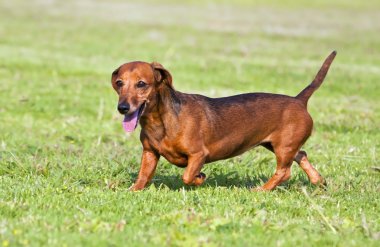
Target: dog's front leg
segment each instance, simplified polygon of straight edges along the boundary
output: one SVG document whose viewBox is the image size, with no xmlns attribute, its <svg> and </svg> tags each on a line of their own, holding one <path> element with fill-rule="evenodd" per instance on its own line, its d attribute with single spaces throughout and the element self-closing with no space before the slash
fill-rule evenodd
<svg viewBox="0 0 380 247">
<path fill-rule="evenodd" d="M 131 186 L 130 190 L 135 191 L 144 189 L 146 185 L 150 182 L 153 176 L 159 159 L 159 155 L 152 151 L 144 150 L 142 155 L 140 171 L 139 172 L 138 177 L 136 181 L 132 187 Z"/>
<path fill-rule="evenodd" d="M 196 186 L 200 185 L 204 182 L 206 178 L 205 174 L 200 172 L 204 164 L 206 157 L 206 156 L 203 151 L 194 155 L 189 156 L 188 159 L 188 164 L 185 170 L 182 178 L 184 183 L 188 185 L 196 185 Z"/>
</svg>

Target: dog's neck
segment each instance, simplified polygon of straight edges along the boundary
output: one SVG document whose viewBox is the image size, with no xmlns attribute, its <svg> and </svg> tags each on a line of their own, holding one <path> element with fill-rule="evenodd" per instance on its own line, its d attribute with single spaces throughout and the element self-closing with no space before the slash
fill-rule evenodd
<svg viewBox="0 0 380 247">
<path fill-rule="evenodd" d="M 177 132 L 173 126 L 178 126 L 178 124 L 174 124 L 178 121 L 178 116 L 181 110 L 181 105 L 180 92 L 176 91 L 171 87 L 163 83 L 157 91 L 156 99 L 154 101 L 152 105 L 147 107 L 146 111 L 140 119 L 140 123 L 143 131 L 152 133 L 157 140 L 162 139 L 166 136 L 170 136 Z M 171 126 L 170 131 L 166 126 Z"/>
<path fill-rule="evenodd" d="M 158 105 L 157 105 L 161 115 L 164 114 L 175 114 L 177 117 L 181 109 L 181 102 L 179 94 L 181 94 L 179 92 L 174 90 L 174 88 L 173 88 L 165 83 L 165 84 L 161 85 L 161 86 L 158 91 L 157 98 Z"/>
</svg>

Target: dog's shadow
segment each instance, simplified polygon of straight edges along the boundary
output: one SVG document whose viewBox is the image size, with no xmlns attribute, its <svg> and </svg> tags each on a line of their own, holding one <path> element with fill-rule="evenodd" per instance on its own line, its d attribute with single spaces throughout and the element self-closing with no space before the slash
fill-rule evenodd
<svg viewBox="0 0 380 247">
<path fill-rule="evenodd" d="M 198 186 L 186 186 L 182 181 L 181 176 L 175 175 L 162 175 L 158 174 L 154 176 L 151 183 L 157 188 L 164 187 L 174 191 L 184 188 L 187 190 L 193 190 L 202 187 L 214 187 L 212 188 L 223 187 L 232 188 L 234 187 L 247 189 L 251 189 L 262 185 L 270 178 L 266 175 L 262 174 L 258 174 L 252 177 L 247 176 L 243 177 L 236 172 L 223 173 L 221 172 L 213 172 L 200 187 Z M 294 177 L 282 185 L 286 188 L 291 187 L 296 184 L 298 185 L 305 186 L 310 185 L 310 182 L 303 176 L 294 176 Z M 131 174 L 132 177 L 136 177 L 138 174 Z"/>
</svg>

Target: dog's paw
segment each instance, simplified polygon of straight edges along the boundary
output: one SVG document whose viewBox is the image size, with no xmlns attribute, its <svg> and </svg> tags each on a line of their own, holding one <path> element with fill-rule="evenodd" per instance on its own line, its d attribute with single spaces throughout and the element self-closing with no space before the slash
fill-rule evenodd
<svg viewBox="0 0 380 247">
<path fill-rule="evenodd" d="M 327 189 L 327 182 L 318 172 L 317 176 L 310 178 L 310 182 L 318 187 L 320 187 L 324 189 Z"/>
<path fill-rule="evenodd" d="M 140 191 L 144 189 L 144 187 L 140 187 L 135 184 L 133 184 L 128 190 L 133 192 Z"/>
<path fill-rule="evenodd" d="M 324 190 L 327 190 L 327 183 L 326 178 L 325 180 L 322 176 L 321 178 L 316 184 L 316 185 Z"/>
<path fill-rule="evenodd" d="M 252 188 L 251 191 L 254 192 L 267 192 L 268 190 L 267 191 L 264 187 L 260 186 L 257 186 L 259 187 Z"/>
<path fill-rule="evenodd" d="M 201 173 L 197 175 L 194 180 L 193 184 L 197 186 L 201 185 L 206 179 L 206 175 L 204 173 L 200 172 Z"/>
</svg>

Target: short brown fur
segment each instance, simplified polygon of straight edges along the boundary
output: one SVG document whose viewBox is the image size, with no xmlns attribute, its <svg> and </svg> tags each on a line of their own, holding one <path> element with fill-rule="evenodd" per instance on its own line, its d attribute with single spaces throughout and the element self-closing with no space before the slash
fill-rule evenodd
<svg viewBox="0 0 380 247">
<path fill-rule="evenodd" d="M 325 184 L 324 180 L 308 161 L 306 152 L 299 150 L 312 133 L 313 121 L 307 110 L 307 102 L 314 91 L 321 85 L 336 54 L 335 51 L 329 55 L 311 84 L 295 97 L 266 93 L 250 93 L 221 98 L 210 98 L 195 94 L 187 94 L 176 91 L 173 87 L 171 74 L 159 63 L 132 62 L 124 64 L 112 73 L 112 85 L 119 95 L 119 103 L 130 103 L 130 113 L 144 107 L 139 120 L 141 127 L 140 139 L 143 147 L 141 166 L 138 178 L 130 190 L 141 190 L 149 183 L 153 176 L 160 156 L 164 157 L 173 164 L 185 168 L 182 179 L 185 184 L 192 185 L 199 185 L 203 183 L 206 177 L 201 171 L 204 164 L 238 155 L 254 147 L 261 145 L 273 152 L 276 156 L 277 166 L 275 174 L 262 186 L 255 189 L 257 191 L 274 189 L 278 185 L 290 178 L 292 164 L 295 160 L 306 173 L 313 184 Z M 138 81 L 144 81 L 146 85 L 142 88 L 136 87 Z M 118 86 L 116 81 L 123 84 Z"/>
</svg>

